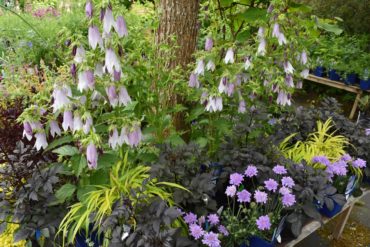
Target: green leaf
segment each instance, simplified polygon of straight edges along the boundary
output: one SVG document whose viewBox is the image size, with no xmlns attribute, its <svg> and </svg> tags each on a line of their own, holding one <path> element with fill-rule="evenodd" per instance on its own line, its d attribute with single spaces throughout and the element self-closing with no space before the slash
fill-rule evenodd
<svg viewBox="0 0 370 247">
<path fill-rule="evenodd" d="M 113 153 L 105 153 L 99 157 L 98 162 L 97 170 L 103 169 L 107 169 L 111 167 L 119 160 L 119 156 L 117 154 Z"/>
<path fill-rule="evenodd" d="M 124 112 L 129 111 L 134 111 L 136 106 L 138 103 L 137 101 L 133 101 L 127 105 L 123 110 Z"/>
<path fill-rule="evenodd" d="M 68 183 L 66 184 L 65 184 L 57 191 L 55 195 L 57 199 L 61 202 L 63 202 L 71 198 L 74 193 L 76 189 L 76 186 L 72 184 Z"/>
<path fill-rule="evenodd" d="M 85 185 L 87 186 L 82 186 L 77 189 L 77 197 L 79 201 L 83 203 L 85 201 L 88 194 L 90 192 L 95 190 L 95 187 L 91 185 Z"/>
<path fill-rule="evenodd" d="M 319 19 L 317 23 L 317 27 L 324 30 L 328 32 L 335 33 L 333 34 L 339 35 L 343 32 L 343 28 L 342 30 L 339 26 L 332 24 L 330 24 L 321 19 Z"/>
<path fill-rule="evenodd" d="M 73 141 L 73 137 L 68 135 L 69 136 L 66 136 L 56 139 L 48 145 L 48 146 L 45 150 L 44 152 L 46 152 L 55 148 L 63 144 L 69 143 Z"/>
<path fill-rule="evenodd" d="M 109 175 L 108 170 L 96 170 L 90 177 L 90 184 L 95 185 L 100 185 L 109 184 Z"/>
<path fill-rule="evenodd" d="M 249 8 L 242 13 L 238 14 L 237 17 L 240 21 L 244 21 L 250 23 L 255 23 L 261 21 L 267 21 L 267 14 L 266 9 L 256 8 L 253 7 Z"/>
<path fill-rule="evenodd" d="M 205 112 L 203 111 L 205 111 L 203 106 L 198 106 L 192 110 L 186 120 L 188 122 L 190 122 L 196 119 L 201 115 Z"/>
<path fill-rule="evenodd" d="M 41 230 L 42 237 L 43 236 L 47 238 L 48 238 L 50 237 L 50 233 L 48 228 L 44 228 L 42 229 Z"/>
<path fill-rule="evenodd" d="M 79 151 L 76 147 L 68 145 L 67 145 L 60 147 L 52 151 L 54 153 L 64 156 L 72 156 L 79 153 Z"/>
<path fill-rule="evenodd" d="M 174 134 L 170 136 L 167 140 L 167 142 L 168 142 L 173 145 L 175 146 L 184 145 L 186 144 L 184 140 L 178 135 L 176 134 Z"/>
<path fill-rule="evenodd" d="M 233 2 L 233 0 L 220 0 L 220 3 L 221 7 L 226 7 L 230 6 Z"/>
<path fill-rule="evenodd" d="M 204 137 L 201 137 L 197 138 L 195 142 L 202 148 L 204 148 L 208 143 L 208 139 Z"/>
</svg>

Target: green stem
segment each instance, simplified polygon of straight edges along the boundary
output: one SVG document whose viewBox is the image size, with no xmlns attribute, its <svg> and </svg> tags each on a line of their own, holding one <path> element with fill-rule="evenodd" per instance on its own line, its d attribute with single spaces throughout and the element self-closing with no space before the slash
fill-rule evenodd
<svg viewBox="0 0 370 247">
<path fill-rule="evenodd" d="M 32 29 L 39 37 L 45 41 L 44 37 L 39 33 L 37 29 L 34 28 L 34 26 L 32 26 L 29 22 L 16 12 L 1 4 L 0 3 L 0 8 L 4 8 L 3 9 L 10 12 L 18 17 Z"/>
</svg>

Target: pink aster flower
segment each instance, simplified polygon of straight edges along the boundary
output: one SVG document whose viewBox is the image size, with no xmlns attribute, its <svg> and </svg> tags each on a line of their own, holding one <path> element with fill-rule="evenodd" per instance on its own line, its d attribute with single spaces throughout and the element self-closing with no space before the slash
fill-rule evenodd
<svg viewBox="0 0 370 247">
<path fill-rule="evenodd" d="M 254 197 L 257 203 L 265 204 L 267 201 L 267 193 L 257 190 L 256 190 L 254 194 Z"/>
<path fill-rule="evenodd" d="M 244 175 L 245 173 L 245 176 L 252 178 L 251 177 L 257 176 L 258 172 L 257 168 L 255 166 L 251 165 L 249 165 L 245 171 Z"/>
<path fill-rule="evenodd" d="M 274 173 L 279 175 L 286 174 L 287 172 L 286 168 L 285 167 L 280 165 L 276 165 L 273 169 L 273 171 Z"/>
<path fill-rule="evenodd" d="M 288 193 L 284 193 L 282 199 L 282 203 L 284 207 L 289 207 L 294 205 L 296 201 L 295 199 L 295 195 Z"/>
<path fill-rule="evenodd" d="M 341 161 L 342 160 L 346 162 L 348 162 L 352 160 L 352 158 L 349 154 L 345 154 L 341 157 Z"/>
<path fill-rule="evenodd" d="M 263 215 L 265 216 L 260 216 L 256 221 L 257 226 L 259 230 L 269 230 L 271 228 L 271 224 L 270 219 L 268 215 Z"/>
<path fill-rule="evenodd" d="M 195 224 L 191 224 L 189 228 L 190 232 L 190 233 L 194 238 L 194 239 L 198 240 L 199 239 L 203 236 L 205 232 L 199 225 Z"/>
<path fill-rule="evenodd" d="M 221 247 L 221 243 L 219 239 L 217 234 L 211 231 L 212 232 L 206 233 L 205 233 L 203 238 L 202 243 L 208 246 L 209 247 Z"/>
<path fill-rule="evenodd" d="M 230 197 L 234 197 L 236 193 L 237 190 L 235 186 L 233 184 L 232 186 L 228 186 L 226 190 L 225 194 Z"/>
<path fill-rule="evenodd" d="M 191 212 L 187 213 L 184 217 L 184 221 L 188 224 L 193 224 L 197 222 L 197 217 L 194 213 Z"/>
<path fill-rule="evenodd" d="M 290 177 L 284 176 L 281 180 L 282 185 L 289 188 L 292 188 L 295 184 L 294 180 Z"/>
<path fill-rule="evenodd" d="M 271 191 L 276 192 L 277 188 L 278 188 L 278 184 L 275 180 L 270 178 L 269 180 L 264 181 L 265 187 L 268 191 Z"/>
<path fill-rule="evenodd" d="M 229 183 L 232 185 L 234 185 L 239 186 L 243 181 L 243 175 L 238 173 L 234 173 L 230 175 L 230 179 Z"/>
<path fill-rule="evenodd" d="M 211 225 L 217 225 L 219 222 L 219 216 L 216 214 L 209 214 L 207 218 Z"/>
<path fill-rule="evenodd" d="M 251 200 L 251 193 L 250 193 L 246 190 L 245 189 L 239 192 L 237 192 L 238 200 L 238 202 L 242 202 L 240 203 L 246 202 L 250 202 Z"/>
<path fill-rule="evenodd" d="M 279 191 L 280 194 L 283 195 L 291 193 L 291 190 L 288 188 L 283 186 L 283 187 L 280 188 Z"/>
</svg>

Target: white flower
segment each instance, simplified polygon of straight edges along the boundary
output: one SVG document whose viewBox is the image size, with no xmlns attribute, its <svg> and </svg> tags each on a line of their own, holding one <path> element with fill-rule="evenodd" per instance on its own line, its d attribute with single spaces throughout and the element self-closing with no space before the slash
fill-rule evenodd
<svg viewBox="0 0 370 247">
<path fill-rule="evenodd" d="M 103 65 L 101 63 L 97 63 L 95 67 L 94 75 L 95 75 L 101 78 L 102 77 L 104 73 L 103 69 Z"/>
<path fill-rule="evenodd" d="M 287 43 L 287 41 L 283 33 L 280 33 L 278 37 L 278 41 L 279 45 L 282 45 Z"/>
<path fill-rule="evenodd" d="M 101 35 L 97 26 L 90 26 L 88 30 L 88 39 L 89 43 L 93 50 L 95 50 L 98 44 L 102 49 L 103 47 L 103 40 Z"/>
<path fill-rule="evenodd" d="M 114 129 L 111 133 L 109 137 L 109 142 L 108 140 L 109 145 L 112 149 L 116 149 L 117 146 L 121 146 L 123 144 L 120 144 L 118 132 L 116 128 L 114 128 Z"/>
<path fill-rule="evenodd" d="M 70 87 L 68 86 L 64 86 L 62 87 L 55 87 L 52 94 L 54 100 L 53 107 L 53 111 L 54 113 L 61 109 L 70 103 L 70 101 L 69 97 L 72 97 L 72 93 Z"/>
<path fill-rule="evenodd" d="M 83 47 L 84 46 L 81 46 L 76 49 L 76 54 L 74 58 L 74 61 L 77 63 L 82 63 L 85 59 L 86 53 Z"/>
<path fill-rule="evenodd" d="M 123 86 L 122 85 L 119 89 L 119 93 L 118 97 L 119 105 L 127 106 L 130 102 L 131 104 L 131 99 L 128 93 L 126 88 Z"/>
<path fill-rule="evenodd" d="M 266 41 L 265 39 L 261 39 L 258 47 L 257 54 L 258 55 L 264 56 L 266 52 Z"/>
<path fill-rule="evenodd" d="M 213 61 L 211 60 L 209 60 L 206 66 L 206 69 L 209 71 L 214 71 L 215 69 L 215 65 Z"/>
<path fill-rule="evenodd" d="M 74 117 L 73 126 L 73 132 L 82 130 L 83 128 L 83 124 L 81 119 L 79 115 L 77 113 Z"/>
<path fill-rule="evenodd" d="M 104 32 L 108 34 L 111 30 L 112 27 L 116 28 L 115 27 L 116 23 L 115 23 L 112 11 L 110 8 L 107 8 L 104 15 L 103 22 L 103 28 Z"/>
<path fill-rule="evenodd" d="M 222 93 L 226 93 L 227 91 L 227 85 L 228 81 L 226 77 L 222 77 L 219 84 L 218 89 L 219 92 Z"/>
<path fill-rule="evenodd" d="M 112 74 L 114 73 L 114 69 L 116 71 L 121 71 L 120 61 L 119 60 L 114 51 L 110 48 L 106 50 L 105 59 L 105 67 L 111 75 Z"/>
<path fill-rule="evenodd" d="M 61 129 L 60 129 L 58 124 L 55 120 L 51 120 L 49 124 L 50 126 L 50 133 L 52 137 L 56 137 L 54 136 L 56 135 L 60 136 L 61 134 Z"/>
<path fill-rule="evenodd" d="M 309 73 L 309 69 L 304 69 L 300 74 L 302 78 L 306 79 L 308 77 Z"/>
<path fill-rule="evenodd" d="M 79 73 L 78 78 L 78 89 L 81 93 L 82 92 L 89 89 L 94 89 L 95 82 L 94 77 L 93 71 L 89 70 L 87 71 L 86 71 Z"/>
<path fill-rule="evenodd" d="M 284 70 L 286 74 L 293 74 L 294 70 L 294 69 L 290 62 L 289 61 L 285 61 L 287 62 L 284 62 Z"/>
<path fill-rule="evenodd" d="M 232 63 L 230 64 L 234 63 L 234 52 L 232 48 L 229 48 L 227 51 L 226 55 L 224 60 L 225 64 Z"/>
<path fill-rule="evenodd" d="M 44 132 L 40 133 L 36 133 L 35 136 L 36 139 L 34 147 L 39 151 L 41 148 L 45 149 L 48 145 L 46 138 L 46 136 Z"/>
</svg>

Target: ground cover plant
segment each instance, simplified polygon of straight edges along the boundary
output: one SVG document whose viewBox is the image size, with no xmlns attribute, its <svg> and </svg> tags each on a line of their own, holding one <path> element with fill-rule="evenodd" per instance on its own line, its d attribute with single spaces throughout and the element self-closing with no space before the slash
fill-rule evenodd
<svg viewBox="0 0 370 247">
<path fill-rule="evenodd" d="M 28 48 L 18 44 L 31 38 L 14 35 L 5 40 L 5 53 L 1 66 L 5 73 L 2 94 L 17 103 L 6 103 L 0 114 L 5 115 L 3 137 L 7 144 L 1 150 L 0 230 L 4 231 L 9 223 L 19 225 L 13 234 L 14 242 L 25 241 L 28 246 L 69 246 L 82 243 L 94 246 L 254 246 L 256 240 L 277 244 L 287 234 L 297 237 L 305 223 L 311 220 L 322 220 L 320 209 L 332 210 L 344 204 L 349 195 L 347 188 L 355 174 L 355 186 L 359 186 L 366 163 L 361 153 L 354 153 L 355 148 L 364 148 L 338 126 L 340 121 L 350 125 L 334 108 L 311 110 L 307 116 L 293 107 L 292 95 L 306 77 L 313 62 L 310 58 L 309 49 L 322 30 L 337 30 L 333 24 L 310 16 L 310 7 L 285 0 L 259 1 L 181 1 L 174 5 L 175 1 L 145 1 L 138 3 L 86 0 L 72 13 L 28 18 L 34 34 L 39 27 L 33 23 L 51 22 L 44 30 L 65 21 L 64 28 L 51 34 L 44 54 L 35 46 L 35 53 L 27 53 Z M 44 44 L 36 38 L 31 45 Z M 178 15 L 177 8 L 181 5 L 182 15 Z M 357 134 L 365 139 L 365 132 Z M 79 13 L 67 21 L 74 12 Z M 11 127 L 15 133 L 7 133 Z"/>
</svg>

